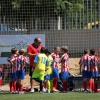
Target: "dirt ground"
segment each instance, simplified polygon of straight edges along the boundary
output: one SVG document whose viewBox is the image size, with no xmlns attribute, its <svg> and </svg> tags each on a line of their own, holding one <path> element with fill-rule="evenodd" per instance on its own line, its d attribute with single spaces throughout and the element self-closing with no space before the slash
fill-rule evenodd
<svg viewBox="0 0 100 100">
<path fill-rule="evenodd" d="M 70 67 L 69 69 L 71 74 L 80 74 L 80 68 L 78 62 L 79 64 L 79 58 L 70 58 L 70 59 L 69 63 Z M 26 87 L 30 87 L 30 78 L 28 74 L 25 76 L 25 79 L 23 81 L 24 86 Z M 8 91 L 9 87 L 9 84 L 5 84 L 7 85 L 3 85 L 2 87 L 5 91 L 6 88 Z M 39 86 L 37 85 L 39 84 L 35 82 L 35 87 Z M 59 73 L 60 71 L 60 64 L 59 66 Z"/>
</svg>

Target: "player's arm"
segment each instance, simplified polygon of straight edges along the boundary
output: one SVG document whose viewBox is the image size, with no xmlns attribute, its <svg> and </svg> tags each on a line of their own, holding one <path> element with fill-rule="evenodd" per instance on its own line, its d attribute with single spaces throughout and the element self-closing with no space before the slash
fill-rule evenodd
<svg viewBox="0 0 100 100">
<path fill-rule="evenodd" d="M 30 57 L 35 57 L 36 55 L 36 53 L 34 53 L 33 55 L 32 50 L 30 46 L 27 48 L 27 56 Z"/>
<path fill-rule="evenodd" d="M 37 54 L 34 60 L 33 64 L 33 68 L 34 70 L 38 61 L 38 54 Z"/>
</svg>

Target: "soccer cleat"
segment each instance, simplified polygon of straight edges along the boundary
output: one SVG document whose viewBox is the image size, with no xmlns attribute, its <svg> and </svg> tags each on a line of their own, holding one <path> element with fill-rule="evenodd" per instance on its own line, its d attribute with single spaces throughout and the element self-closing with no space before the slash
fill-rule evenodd
<svg viewBox="0 0 100 100">
<path fill-rule="evenodd" d="M 50 93 L 53 93 L 53 90 L 51 90 Z"/>
<path fill-rule="evenodd" d="M 23 90 L 22 92 L 19 92 L 19 94 L 24 94 Z"/>
<path fill-rule="evenodd" d="M 85 93 L 87 93 L 86 89 L 84 92 Z"/>
<path fill-rule="evenodd" d="M 62 91 L 59 93 L 68 93 L 68 91 Z"/>
<path fill-rule="evenodd" d="M 46 91 L 46 89 L 44 87 L 43 90 L 44 94 Z"/>
<path fill-rule="evenodd" d="M 45 92 L 41 91 L 39 92 L 42 94 Z"/>
<path fill-rule="evenodd" d="M 92 93 L 92 90 L 88 90 L 88 93 Z"/>
<path fill-rule="evenodd" d="M 55 92 L 57 92 L 60 91 L 55 88 L 53 88 L 54 93 Z"/>
<path fill-rule="evenodd" d="M 50 91 L 46 90 L 46 93 L 50 93 Z"/>
<path fill-rule="evenodd" d="M 20 92 L 17 91 L 14 93 L 18 94 Z"/>
<path fill-rule="evenodd" d="M 30 89 L 32 90 L 29 92 L 34 93 L 34 89 Z"/>
</svg>

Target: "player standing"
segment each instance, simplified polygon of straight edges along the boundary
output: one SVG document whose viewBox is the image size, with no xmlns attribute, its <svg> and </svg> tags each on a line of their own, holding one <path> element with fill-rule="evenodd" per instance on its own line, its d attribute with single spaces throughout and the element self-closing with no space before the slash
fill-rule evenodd
<svg viewBox="0 0 100 100">
<path fill-rule="evenodd" d="M 84 52 L 84 54 L 81 58 L 79 63 L 82 68 L 82 75 L 83 81 L 84 93 L 88 92 L 87 91 L 87 83 L 89 86 L 89 90 L 91 93 L 92 89 L 92 82 L 91 73 L 91 69 L 90 65 L 91 57 L 89 56 L 90 52 L 88 49 L 85 49 Z"/>
<path fill-rule="evenodd" d="M 46 67 L 46 85 L 47 89 L 46 93 L 53 93 L 53 66 L 52 68 L 53 58 L 51 56 L 51 52 L 48 50 L 46 50 L 46 54 L 48 58 L 47 60 Z"/>
<path fill-rule="evenodd" d="M 16 64 L 17 60 L 18 52 L 17 48 L 12 48 L 11 50 L 12 56 L 7 58 L 7 61 L 10 62 L 11 65 L 10 70 L 10 92 L 12 93 L 16 93 Z"/>
<path fill-rule="evenodd" d="M 98 64 L 98 57 L 94 54 L 96 54 L 96 51 L 93 49 L 90 50 L 91 58 L 91 72 L 93 81 L 92 86 L 94 92 L 98 92 L 98 85 L 97 81 L 98 73 L 98 66 L 97 68 Z"/>
<path fill-rule="evenodd" d="M 55 47 L 54 48 L 54 53 L 51 54 L 51 55 L 53 59 L 53 90 L 56 91 L 57 91 L 57 87 L 59 75 L 58 67 L 59 57 L 60 48 L 61 47 L 57 46 Z"/>
<path fill-rule="evenodd" d="M 0 65 L 0 92 L 2 90 L 1 85 L 2 87 L 2 72 L 3 68 L 2 70 L 2 65 Z"/>
<path fill-rule="evenodd" d="M 43 91 L 43 88 L 44 78 L 46 66 L 47 56 L 45 55 L 46 51 L 46 48 L 44 47 L 41 48 L 41 53 L 36 55 L 35 59 L 33 63 L 33 67 L 34 71 L 32 75 L 32 78 L 36 81 L 40 83 L 40 93 L 44 92 Z"/>
<path fill-rule="evenodd" d="M 23 82 L 22 84 L 25 74 L 25 69 L 24 69 L 27 63 L 27 60 L 25 56 L 24 55 L 25 51 L 22 47 L 19 51 L 19 56 L 17 58 L 17 69 L 16 73 L 17 79 L 17 87 L 16 88 L 18 92 L 19 90 L 19 94 L 23 94 L 24 93 L 23 90 Z"/>
<path fill-rule="evenodd" d="M 63 84 L 63 89 L 62 93 L 67 93 L 67 85 L 68 87 L 67 83 L 68 85 L 67 80 L 69 76 L 69 57 L 67 53 L 68 51 L 68 47 L 67 46 L 63 46 L 61 49 L 62 54 L 63 54 L 60 60 L 61 64 L 61 77 Z"/>
</svg>

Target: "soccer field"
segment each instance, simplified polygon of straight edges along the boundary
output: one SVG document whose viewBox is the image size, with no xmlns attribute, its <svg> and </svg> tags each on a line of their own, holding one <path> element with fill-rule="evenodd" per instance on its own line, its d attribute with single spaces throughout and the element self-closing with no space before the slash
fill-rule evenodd
<svg viewBox="0 0 100 100">
<path fill-rule="evenodd" d="M 19 94 L 14 94 L 4 93 L 0 93 L 0 100 L 100 100 L 100 93 L 90 93 L 76 92 L 71 92 L 67 93 L 62 93 L 64 94 L 60 93 L 46 94 L 35 93 L 31 93 Z"/>
</svg>

